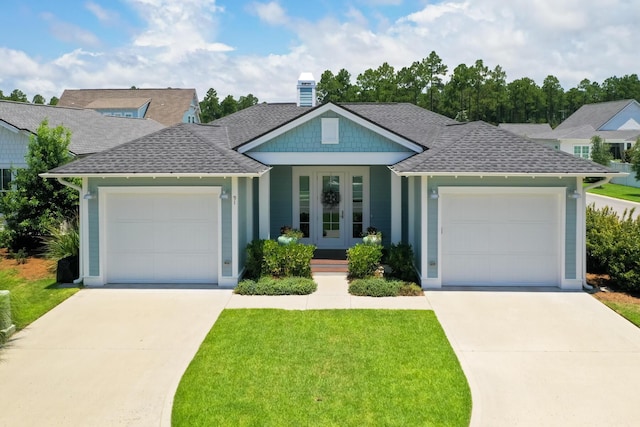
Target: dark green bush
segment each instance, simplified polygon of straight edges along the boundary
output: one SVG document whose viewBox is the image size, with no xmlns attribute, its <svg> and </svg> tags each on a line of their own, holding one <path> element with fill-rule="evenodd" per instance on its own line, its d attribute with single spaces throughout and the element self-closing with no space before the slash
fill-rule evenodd
<svg viewBox="0 0 640 427">
<path fill-rule="evenodd" d="M 348 274 L 350 278 L 365 278 L 373 275 L 380 263 L 382 256 L 382 246 L 380 245 L 356 244 L 355 246 L 350 248 L 347 251 L 348 269 Z"/>
<path fill-rule="evenodd" d="M 391 276 L 404 281 L 411 282 L 415 281 L 416 277 L 414 266 L 413 264 L 414 260 L 414 254 L 410 244 L 402 243 L 398 243 L 397 245 L 391 244 L 387 259 L 387 263 L 391 269 Z"/>
<path fill-rule="evenodd" d="M 233 292 L 243 295 L 307 295 L 316 291 L 317 285 L 311 278 L 299 277 L 274 278 L 264 276 L 257 281 L 251 280 L 245 280 L 239 283 Z"/>
<path fill-rule="evenodd" d="M 311 277 L 311 259 L 316 248 L 314 245 L 307 245 L 300 243 L 292 243 L 288 245 L 280 245 L 276 242 L 272 240 L 266 240 L 263 245 L 262 276 L 285 277 Z"/>
<path fill-rule="evenodd" d="M 632 212 L 626 212 L 621 220 L 611 209 L 606 207 L 598 211 L 589 205 L 586 214 L 587 233 L 586 233 L 587 267 L 588 272 L 609 274 L 616 287 L 629 292 L 640 292 L 640 219 L 631 219 Z"/>
<path fill-rule="evenodd" d="M 357 279 L 352 281 L 349 286 L 349 293 L 353 295 L 360 296 L 384 297 L 393 296 L 416 296 L 423 295 L 423 291 L 417 284 L 400 280 L 392 280 L 374 277 L 370 277 L 362 279 Z"/>
<path fill-rule="evenodd" d="M 599 210 L 590 205 L 586 211 L 586 243 L 587 271 L 594 273 L 608 273 L 609 266 L 614 256 L 614 246 L 620 232 L 620 221 L 615 211 L 607 207 Z"/>
<path fill-rule="evenodd" d="M 258 279 L 262 274 L 262 267 L 264 255 L 264 245 L 267 240 L 254 240 L 248 244 L 246 249 L 247 253 L 245 276 L 248 279 Z"/>
</svg>

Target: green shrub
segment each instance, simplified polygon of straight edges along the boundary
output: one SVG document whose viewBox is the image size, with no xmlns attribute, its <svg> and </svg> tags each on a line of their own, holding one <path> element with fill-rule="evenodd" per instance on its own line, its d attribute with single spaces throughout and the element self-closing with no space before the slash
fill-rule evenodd
<svg viewBox="0 0 640 427">
<path fill-rule="evenodd" d="M 586 234 L 587 266 L 589 272 L 609 274 L 616 287 L 629 292 L 640 292 L 640 236 L 640 218 L 632 219 L 632 212 L 625 212 L 621 220 L 612 210 L 607 207 L 597 210 L 592 206 L 588 206 L 586 214 L 587 230 Z"/>
<path fill-rule="evenodd" d="M 244 295 L 307 295 L 316 291 L 317 285 L 311 278 L 299 277 L 273 278 L 264 276 L 257 281 L 251 280 L 245 280 L 239 283 L 233 293 Z"/>
<path fill-rule="evenodd" d="M 418 285 L 416 283 L 410 282 L 405 282 L 401 287 L 398 292 L 398 296 L 420 296 L 424 294 L 422 288 Z"/>
<path fill-rule="evenodd" d="M 614 256 L 614 246 L 620 232 L 620 222 L 616 212 L 608 207 L 599 210 L 595 209 L 594 205 L 589 205 L 586 210 L 586 245 L 587 267 L 588 271 L 594 273 L 608 273 L 609 266 Z"/>
<path fill-rule="evenodd" d="M 416 277 L 413 261 L 414 261 L 414 256 L 412 248 L 410 244 L 402 243 L 398 243 L 397 245 L 391 244 L 387 259 L 387 263 L 391 269 L 391 276 L 404 281 L 411 282 L 415 281 Z"/>
<path fill-rule="evenodd" d="M 403 281 L 393 280 L 387 280 L 383 278 L 368 277 L 363 279 L 357 279 L 352 281 L 349 286 L 349 293 L 353 295 L 362 296 L 382 297 L 397 296 L 399 291 L 403 284 Z"/>
<path fill-rule="evenodd" d="M 288 245 L 280 245 L 276 242 L 271 240 L 254 240 L 247 245 L 247 256 L 245 277 L 249 279 L 258 279 L 263 276 L 282 277 L 311 277 L 311 269 L 310 264 L 316 246 L 297 243 L 292 243 Z"/>
<path fill-rule="evenodd" d="M 262 274 L 262 267 L 264 255 L 264 245 L 267 240 L 254 240 L 248 244 L 246 249 L 247 255 L 245 270 L 245 277 L 249 279 L 258 279 Z"/>
<path fill-rule="evenodd" d="M 77 217 L 68 221 L 66 220 L 59 224 L 55 225 L 51 224 L 46 226 L 48 235 L 43 238 L 46 256 L 51 259 L 58 260 L 72 256 L 77 256 L 79 252 L 79 233 L 78 222 Z"/>
<path fill-rule="evenodd" d="M 9 291 L 2 290 L 4 291 L 0 291 L 0 345 L 4 344 L 8 337 L 4 335 L 6 333 L 11 334 L 10 328 L 12 327 L 12 321 L 10 299 L 10 295 Z"/>
<path fill-rule="evenodd" d="M 356 244 L 355 246 L 350 248 L 347 251 L 348 269 L 348 274 L 350 278 L 365 278 L 373 275 L 380 263 L 382 256 L 382 246 L 380 245 Z"/>
</svg>

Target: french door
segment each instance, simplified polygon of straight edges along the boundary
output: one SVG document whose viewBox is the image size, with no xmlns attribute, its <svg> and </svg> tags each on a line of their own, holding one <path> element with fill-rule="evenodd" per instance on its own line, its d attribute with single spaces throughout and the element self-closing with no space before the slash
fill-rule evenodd
<svg viewBox="0 0 640 427">
<path fill-rule="evenodd" d="M 361 237 L 363 232 L 369 224 L 369 194 L 368 187 L 369 167 L 356 167 L 344 168 L 333 166 L 329 168 L 317 167 L 293 167 L 293 226 L 304 233 L 303 242 L 315 244 L 318 248 L 331 248 L 336 249 L 347 248 L 361 241 Z"/>
</svg>

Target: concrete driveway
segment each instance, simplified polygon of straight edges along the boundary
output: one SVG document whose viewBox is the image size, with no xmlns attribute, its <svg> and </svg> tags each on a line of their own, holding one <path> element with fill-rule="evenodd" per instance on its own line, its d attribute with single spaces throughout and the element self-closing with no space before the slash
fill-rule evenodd
<svg viewBox="0 0 640 427">
<path fill-rule="evenodd" d="M 79 292 L 14 336 L 8 345 L 0 351 L 0 426 L 169 426 L 173 396 L 182 375 L 206 335 L 231 296 L 230 290 L 84 289 Z"/>
<path fill-rule="evenodd" d="M 638 388 L 640 381 L 640 330 L 586 293 L 576 292 L 447 290 L 428 292 L 427 296 L 459 358 L 471 387 L 473 400 L 472 426 L 564 426 L 637 426 L 640 419 Z"/>
</svg>

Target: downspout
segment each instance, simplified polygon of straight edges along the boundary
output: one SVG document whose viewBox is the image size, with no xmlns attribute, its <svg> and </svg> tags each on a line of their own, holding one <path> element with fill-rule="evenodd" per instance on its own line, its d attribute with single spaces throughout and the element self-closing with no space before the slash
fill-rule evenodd
<svg viewBox="0 0 640 427">
<path fill-rule="evenodd" d="M 68 181 L 65 181 L 63 178 L 57 177 L 57 181 L 61 184 L 65 186 L 69 187 L 79 192 L 79 201 L 81 205 L 87 202 L 83 200 L 82 192 L 82 188 Z M 78 257 L 79 265 L 79 277 L 73 280 L 73 284 L 80 284 L 83 280 L 82 276 L 83 266 L 83 260 L 82 251 L 79 247 Z M 81 231 L 81 227 L 78 223 L 79 230 L 79 234 Z M 79 236 L 80 242 L 82 241 L 82 236 Z M 80 206 L 80 211 L 82 210 L 82 206 Z"/>
<path fill-rule="evenodd" d="M 583 208 L 586 208 L 586 194 L 588 190 L 601 186 L 609 182 L 613 178 L 610 176 L 608 176 L 596 182 L 583 187 L 584 198 L 585 202 L 584 203 Z M 583 260 L 585 271 L 586 272 L 586 220 L 583 223 L 583 233 L 585 244 L 583 250 Z M 585 276 L 583 284 L 583 288 L 589 291 L 593 291 L 594 287 L 586 283 L 586 273 Z"/>
</svg>

